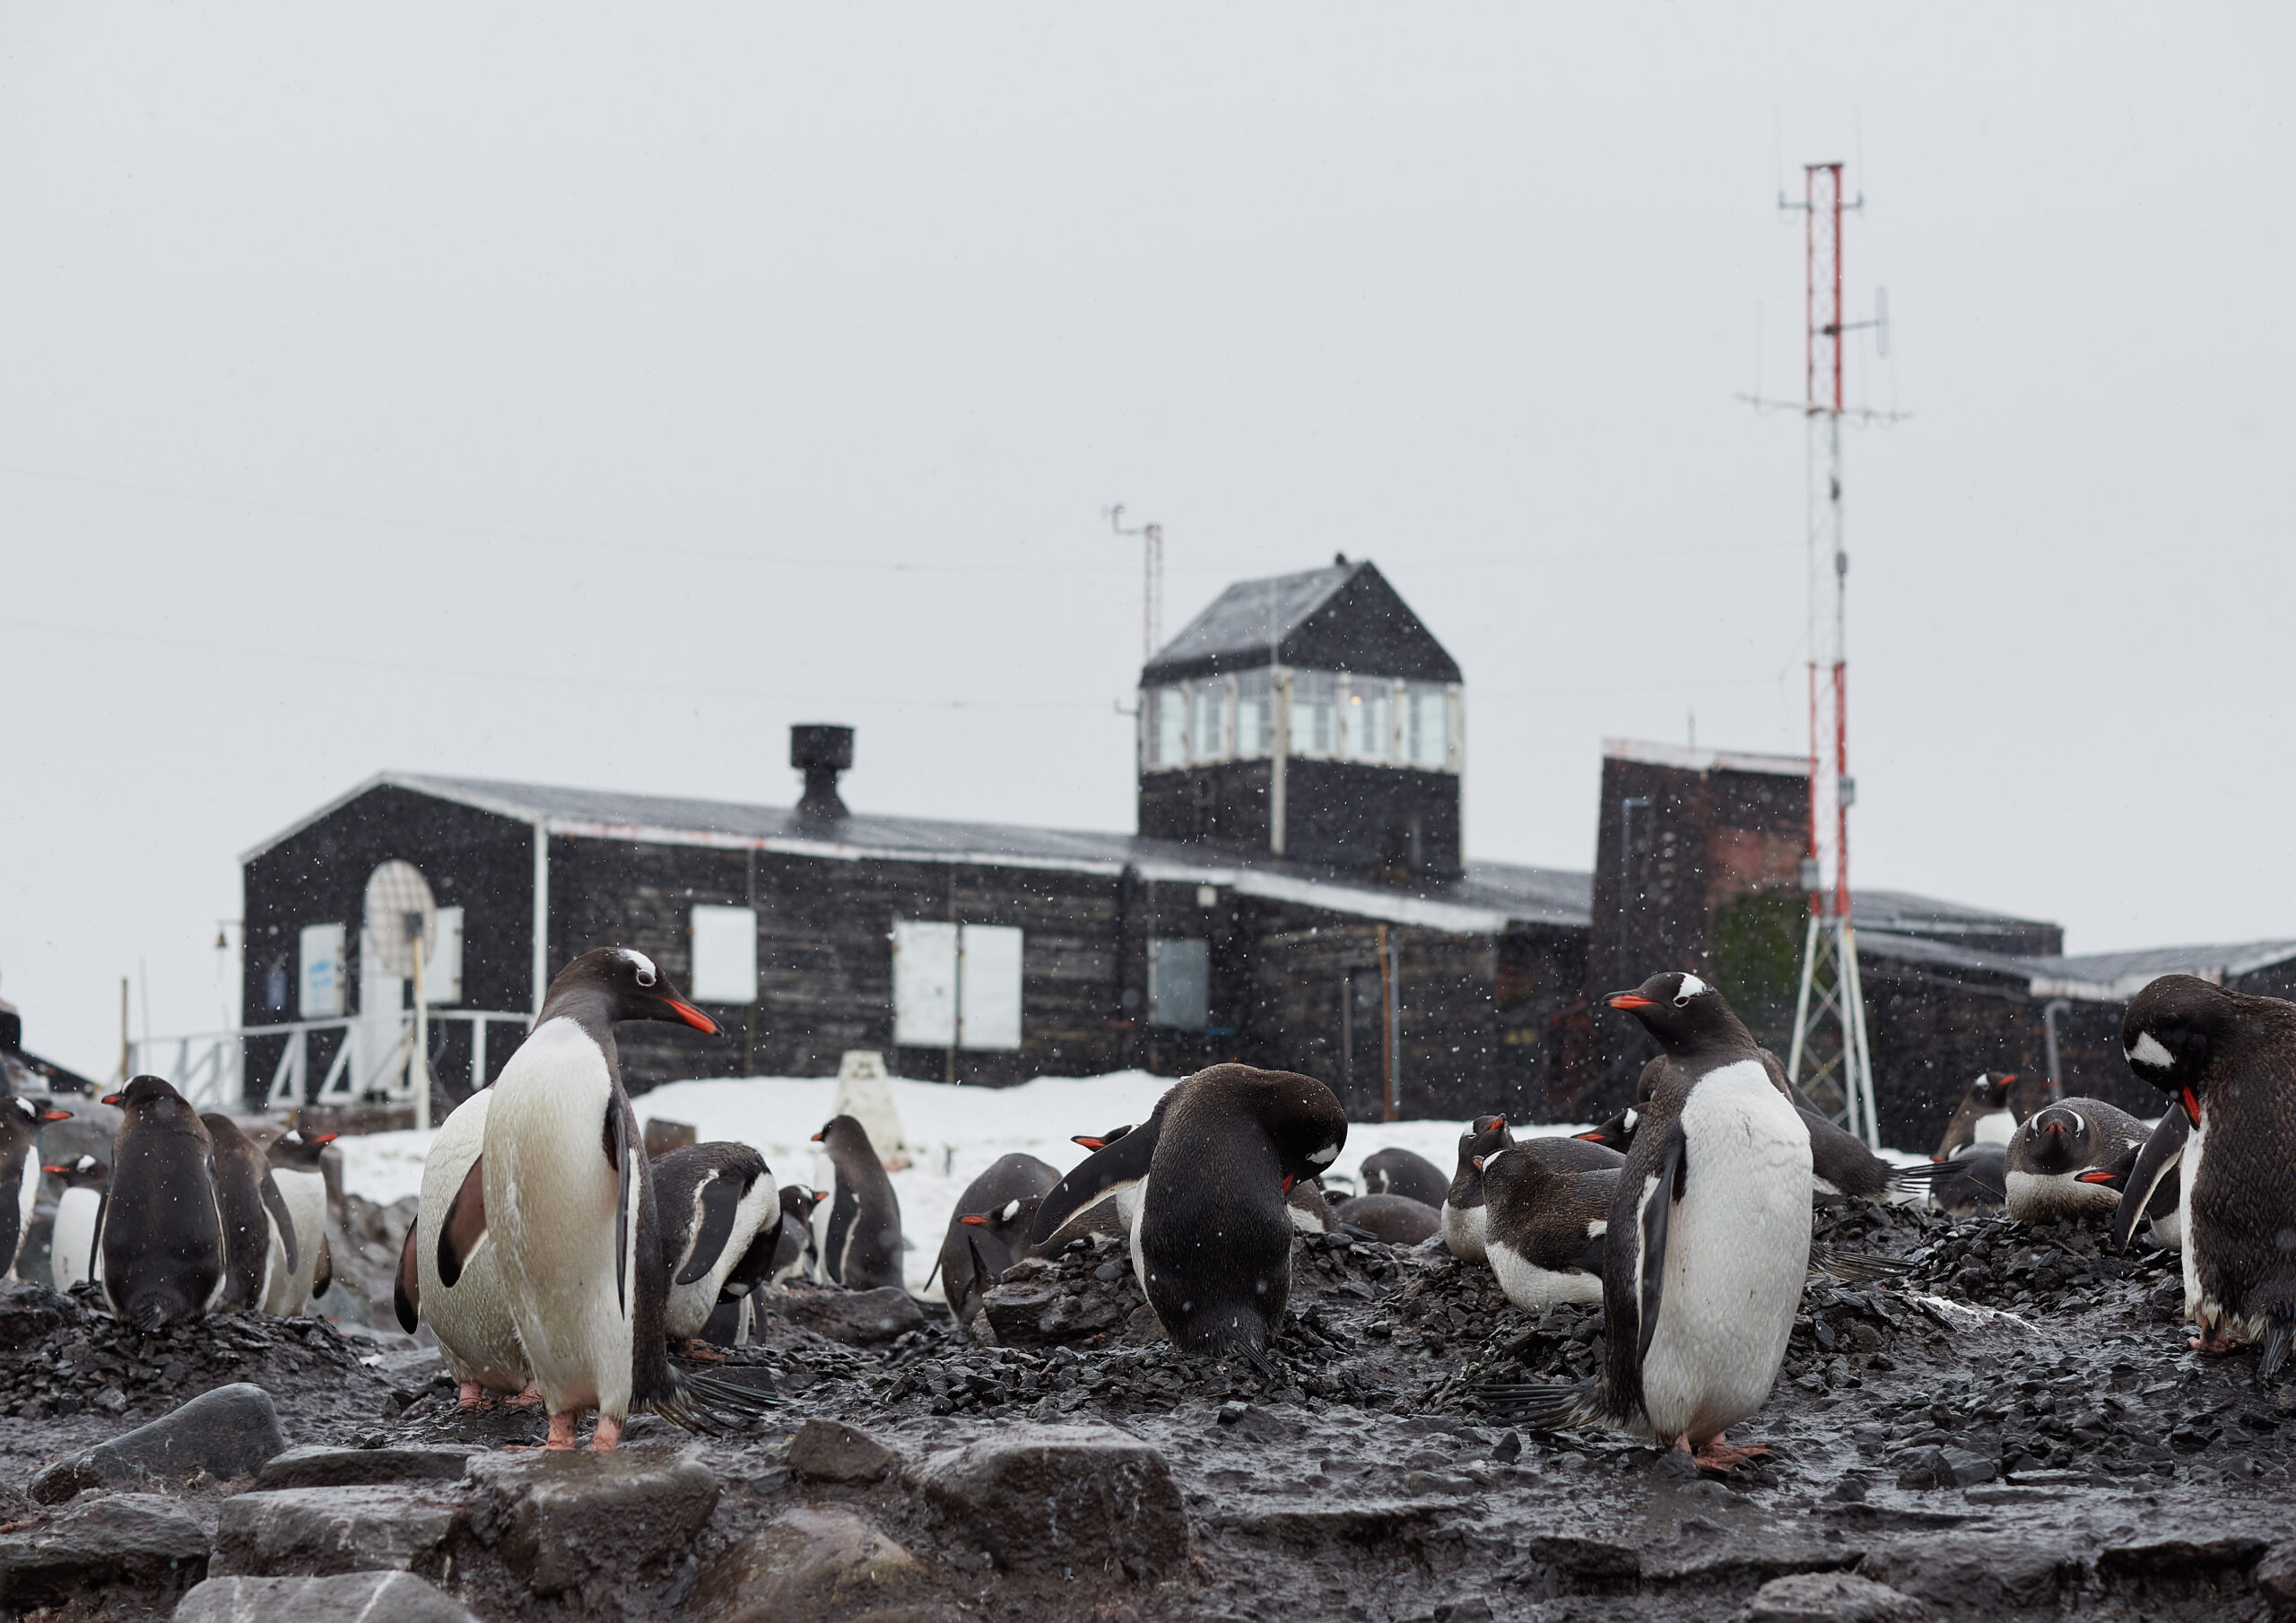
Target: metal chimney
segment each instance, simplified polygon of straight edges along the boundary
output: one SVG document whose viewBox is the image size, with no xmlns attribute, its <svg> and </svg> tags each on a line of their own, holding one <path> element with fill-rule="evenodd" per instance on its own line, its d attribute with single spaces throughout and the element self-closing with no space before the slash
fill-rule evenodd
<svg viewBox="0 0 2296 1623">
<path fill-rule="evenodd" d="M 853 764 L 854 728 L 832 725 L 797 725 L 791 727 L 789 764 L 804 774 L 804 794 L 797 809 L 802 819 L 824 821 L 840 820 L 850 815 L 838 792 L 838 777 Z"/>
</svg>

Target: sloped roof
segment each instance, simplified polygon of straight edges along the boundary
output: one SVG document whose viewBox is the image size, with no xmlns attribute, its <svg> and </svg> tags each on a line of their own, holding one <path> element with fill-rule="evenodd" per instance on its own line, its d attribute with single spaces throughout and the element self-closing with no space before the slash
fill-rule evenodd
<svg viewBox="0 0 2296 1623">
<path fill-rule="evenodd" d="M 1370 561 L 1360 560 L 1300 573 L 1231 584 L 1144 666 L 1142 684 L 1267 666 L 1270 663 L 1433 681 L 1457 681 L 1462 678 L 1455 661 Z"/>
</svg>

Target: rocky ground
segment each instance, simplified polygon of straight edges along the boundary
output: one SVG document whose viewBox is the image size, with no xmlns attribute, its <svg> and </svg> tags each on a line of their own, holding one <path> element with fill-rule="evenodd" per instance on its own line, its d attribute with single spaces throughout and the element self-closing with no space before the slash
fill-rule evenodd
<svg viewBox="0 0 2296 1623">
<path fill-rule="evenodd" d="M 990 1298 L 991 1345 L 897 1292 L 778 1294 L 761 1344 L 729 1354 L 727 1376 L 775 1384 L 787 1405 L 773 1420 L 700 1438 L 642 1417 L 614 1459 L 504 1452 L 543 1435 L 532 1411 L 460 1412 L 435 1354 L 358 1324 L 226 1318 L 148 1337 L 124 1332 L 87 1301 L 13 1286 L 0 1310 L 0 1610 L 55 1619 L 391 1618 L 874 1619 L 876 1623 L 995 1619 L 1706 1619 L 2296 1618 L 2295 1382 L 2258 1389 L 2253 1354 L 2203 1361 L 2186 1349 L 2173 1256 L 2103 1254 L 2095 1231 L 1862 1207 L 1820 1214 L 1821 1238 L 1907 1265 L 1892 1284 L 1813 1280 L 1770 1406 L 1732 1435 L 1771 1453 L 1726 1480 L 1611 1434 L 1529 1435 L 1478 1404 L 1481 1382 L 1579 1378 L 1600 1363 L 1601 1315 L 1566 1307 L 1533 1318 L 1507 1305 L 1488 1272 L 1432 1250 L 1301 1239 L 1278 1385 L 1176 1354 L 1144 1312 L 1122 1248 L 1106 1242 L 1016 1271 Z"/>
</svg>

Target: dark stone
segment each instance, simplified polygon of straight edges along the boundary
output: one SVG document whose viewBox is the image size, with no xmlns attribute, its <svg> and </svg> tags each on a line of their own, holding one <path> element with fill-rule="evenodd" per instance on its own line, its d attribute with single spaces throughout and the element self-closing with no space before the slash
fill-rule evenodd
<svg viewBox="0 0 2296 1623">
<path fill-rule="evenodd" d="M 2107 1546 L 2098 1556 L 2100 1575 L 2155 1577 L 2247 1568 L 2257 1563 L 2267 1549 L 2266 1540 L 2251 1536 L 2231 1535 L 2212 1541 L 2172 1537 Z"/>
<path fill-rule="evenodd" d="M 2260 1594 L 2264 1597 L 2276 1623 L 2296 1623 L 2296 1540 L 2274 1545 L 2265 1553 L 2254 1569 L 2253 1577 Z"/>
<path fill-rule="evenodd" d="M 788 1510 L 732 1548 L 713 1565 L 697 1590 L 696 1612 L 705 1623 L 796 1623 L 833 1613 L 843 1618 L 865 1611 L 877 1617 L 870 1603 L 896 1596 L 919 1575 L 919 1565 L 908 1551 L 861 1518 L 840 1509 Z"/>
<path fill-rule="evenodd" d="M 885 1475 L 898 1461 L 894 1454 L 864 1432 L 837 1421 L 810 1418 L 791 1438 L 788 1450 L 788 1467 L 798 1477 L 819 1480 L 852 1483 L 874 1481 Z"/>
<path fill-rule="evenodd" d="M 195 1517 L 179 1502 L 161 1495 L 119 1494 L 74 1507 L 39 1525 L 0 1537 L 0 1607 L 11 1612 L 45 1601 L 81 1597 L 113 1585 L 168 1592 L 187 1587 L 207 1575 L 210 1541 Z"/>
<path fill-rule="evenodd" d="M 1639 1580 L 1641 1570 L 1640 1554 L 1631 1545 L 1593 1538 L 1555 1534 L 1533 1536 L 1522 1541 L 1522 1551 L 1538 1562 L 1570 1575 L 1581 1587 L 1631 1587 Z"/>
<path fill-rule="evenodd" d="M 291 1448 L 266 1462 L 257 1474 L 257 1486 L 264 1489 L 380 1484 L 458 1481 L 465 1475 L 469 1456 L 483 1450 L 474 1445 L 409 1445 L 357 1448 L 309 1445 Z"/>
<path fill-rule="evenodd" d="M 1928 1610 L 1920 1601 L 1895 1589 L 1851 1574 L 1831 1572 L 1787 1575 L 1765 1583 L 1739 1617 L 1741 1623 L 1910 1623 L 1926 1616 Z"/>
<path fill-rule="evenodd" d="M 2052 1548 L 2008 1536 L 1979 1534 L 1962 1530 L 1950 1534 L 1912 1538 L 1875 1548 L 1860 1567 L 1863 1575 L 1942 1607 L 1989 1616 L 2012 1609 L 2055 1607 L 2062 1586 L 2079 1581 L 2082 1562 L 2061 1545 Z"/>
<path fill-rule="evenodd" d="M 915 1474 L 926 1497 L 946 1516 L 960 1524 L 1004 1567 L 1149 1579 L 1181 1570 L 1187 1558 L 1188 1531 L 1180 1492 L 1161 1452 L 1126 1433 L 1110 1427 L 1022 1425 L 929 1461 Z"/>
<path fill-rule="evenodd" d="M 508 1567 L 543 1593 L 557 1593 L 576 1586 L 596 1571 L 624 1576 L 642 1566 L 684 1551 L 716 1506 L 719 1488 L 715 1476 L 700 1461 L 669 1445 L 627 1445 L 615 1451 L 477 1455 L 469 1465 L 476 1488 L 470 1504 L 473 1529 L 483 1541 L 498 1545 Z"/>
<path fill-rule="evenodd" d="M 292 1488 L 242 1494 L 223 1501 L 219 1515 L 213 1570 L 219 1575 L 322 1575 L 403 1569 L 436 1576 L 443 1573 L 448 1544 L 463 1521 L 460 1497 L 444 1488 L 389 1485 L 359 1485 Z"/>
<path fill-rule="evenodd" d="M 185 1483 L 205 1479 L 222 1480 L 248 1476 L 286 1447 L 272 1398 L 261 1387 L 243 1383 L 218 1387 L 188 1401 L 169 1414 L 45 1470 L 31 1483 L 30 1492 L 41 1504 L 59 1504 L 91 1487 L 134 1487 L 153 1482 Z"/>
<path fill-rule="evenodd" d="M 313 1619 L 372 1619 L 381 1623 L 481 1623 L 476 1615 L 428 1582 L 405 1571 L 392 1570 L 316 1577 L 218 1576 L 208 1579 L 187 1593 L 173 1615 L 173 1623 L 312 1623 Z"/>
<path fill-rule="evenodd" d="M 1692 1481 L 1699 1479 L 1700 1469 L 1692 1454 L 1685 1452 L 1670 1450 L 1659 1455 L 1650 1467 L 1648 1473 L 1652 1480 L 1661 1481 Z"/>
<path fill-rule="evenodd" d="M 801 1290 L 763 1298 L 763 1306 L 787 1321 L 830 1339 L 852 1345 L 878 1345 L 923 1327 L 926 1321 L 918 1304 L 901 1289 L 889 1286 L 864 1291 Z"/>
<path fill-rule="evenodd" d="M 11 1351 L 39 1341 L 79 1315 L 80 1311 L 71 1299 L 44 1286 L 29 1282 L 0 1281 L 0 1350 Z M 102 1154 L 108 1161 L 110 1153 L 108 1143 Z"/>
<path fill-rule="evenodd" d="M 1951 1471 L 1939 1447 L 1930 1446 L 1918 1449 L 1900 1461 L 1897 1487 L 1909 1489 L 1925 1489 L 1952 1485 Z"/>
<path fill-rule="evenodd" d="M 1948 1448 L 1941 1451 L 1941 1459 L 1944 1469 L 1940 1475 L 1939 1486 L 1967 1487 L 1991 1480 L 1999 1474 L 1997 1464 L 1991 1457 L 1968 1450 Z"/>
</svg>

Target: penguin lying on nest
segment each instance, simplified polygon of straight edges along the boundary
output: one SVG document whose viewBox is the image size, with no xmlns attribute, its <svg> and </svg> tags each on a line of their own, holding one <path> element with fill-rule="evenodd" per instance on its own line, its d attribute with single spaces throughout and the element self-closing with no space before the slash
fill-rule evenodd
<svg viewBox="0 0 2296 1623">
<path fill-rule="evenodd" d="M 580 956 L 554 979 L 534 1028 L 491 1087 L 481 1153 L 451 1202 L 435 1240 L 440 1287 L 450 1294 L 483 1237 L 497 1256 L 511 1318 L 550 1415 L 548 1449 L 571 1449 L 579 1410 L 599 1410 L 592 1450 L 613 1449 L 632 1409 L 649 1409 L 692 1430 L 712 1429 L 733 1414 L 756 1414 L 779 1402 L 765 1392 L 717 1376 L 681 1373 L 669 1364 L 665 1330 L 672 1273 L 664 1253 L 651 1167 L 619 1070 L 613 1027 L 622 1020 L 654 1020 L 715 1033 L 715 1023 L 680 997 L 649 958 L 629 949 L 598 949 Z"/>
<path fill-rule="evenodd" d="M 2126 1060 L 2139 1078 L 2169 1096 L 2190 1124 L 2179 1165 L 2179 1210 L 2187 1318 L 2201 1328 L 2191 1345 L 2205 1353 L 2222 1353 L 2260 1341 L 2259 1384 L 2279 1374 L 2296 1332 L 2296 1003 L 2235 993 L 2188 975 L 2159 977 L 2141 990 L 2125 1012 L 2121 1038 Z"/>
<path fill-rule="evenodd" d="M 1608 1331 L 1604 1367 L 1595 1379 L 1574 1385 L 1490 1384 L 1477 1389 L 1482 1402 L 1538 1430 L 1600 1422 L 1692 1453 L 1700 1466 L 1725 1471 L 1761 1449 L 1724 1444 L 1726 1428 L 1761 1408 L 1782 1363 L 1806 1275 L 1810 1249 L 1811 1135 L 1802 1115 L 1775 1081 L 1750 1036 L 1734 1043 L 1717 1036 L 1668 1066 L 1641 1115 L 1634 1143 L 1619 1172 L 1604 1237 L 1603 1297 Z M 1638 1010 L 1660 978 L 1606 1001 L 1615 1009 Z"/>
<path fill-rule="evenodd" d="M 2056 1103 L 2034 1114 L 2019 1127 L 2006 1151 L 2005 1212 L 2014 1220 L 2034 1222 L 2063 1218 L 2093 1218 L 2114 1211 L 2120 1200 L 2119 1183 L 2138 1155 L 2148 1133 L 2143 1124 L 2114 1106 L 2098 1099 L 2081 1098 Z"/>
</svg>

